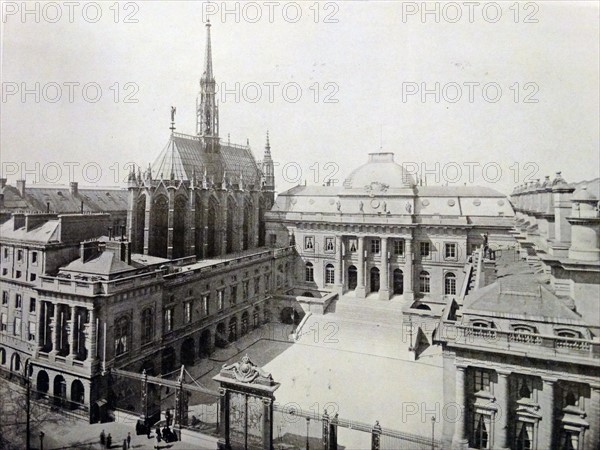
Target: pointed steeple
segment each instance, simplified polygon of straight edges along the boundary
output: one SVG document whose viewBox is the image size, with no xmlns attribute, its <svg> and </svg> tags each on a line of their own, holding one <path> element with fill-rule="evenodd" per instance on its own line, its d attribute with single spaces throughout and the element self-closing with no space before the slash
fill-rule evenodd
<svg viewBox="0 0 600 450">
<path fill-rule="evenodd" d="M 210 19 L 208 19 L 206 25 L 206 40 L 205 57 L 204 72 L 201 80 L 205 81 L 209 81 L 213 80 L 214 82 L 212 63 L 212 53 L 211 40 L 210 27 L 211 29 Z"/>
<path fill-rule="evenodd" d="M 207 152 L 212 153 L 218 151 L 219 137 L 219 122 L 218 107 L 216 99 L 216 84 L 213 73 L 212 58 L 212 49 L 210 27 L 211 27 L 210 20 L 206 22 L 206 45 L 205 52 L 204 71 L 200 80 L 200 91 L 196 102 L 197 114 L 197 135 L 204 138 L 204 145 Z"/>
<path fill-rule="evenodd" d="M 263 189 L 269 191 L 273 191 L 275 186 L 274 177 L 274 165 L 271 154 L 271 149 L 269 136 L 269 132 L 267 130 L 266 137 L 266 141 L 264 153 L 262 163 L 262 175 Z"/>
</svg>

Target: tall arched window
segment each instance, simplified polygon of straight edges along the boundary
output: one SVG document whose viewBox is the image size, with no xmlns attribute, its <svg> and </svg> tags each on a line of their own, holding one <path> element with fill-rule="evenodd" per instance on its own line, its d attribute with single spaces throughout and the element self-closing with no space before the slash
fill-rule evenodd
<svg viewBox="0 0 600 450">
<path fill-rule="evenodd" d="M 333 265 L 331 264 L 327 264 L 325 270 L 325 283 L 328 284 L 334 284 L 335 282 L 335 270 Z"/>
<path fill-rule="evenodd" d="M 126 353 L 129 349 L 129 342 L 128 338 L 129 334 L 129 320 L 125 315 L 116 321 L 115 326 L 115 330 L 114 334 L 115 338 L 115 356 L 117 356 Z"/>
<path fill-rule="evenodd" d="M 420 274 L 419 278 L 420 282 L 420 293 L 430 293 L 430 274 L 426 271 L 421 271 Z"/>
<path fill-rule="evenodd" d="M 153 339 L 154 327 L 154 317 L 153 312 L 151 308 L 146 308 L 142 313 L 142 344 L 148 343 Z"/>
<path fill-rule="evenodd" d="M 445 274 L 444 281 L 444 291 L 445 295 L 456 295 L 456 277 L 454 273 L 450 272 Z"/>
<path fill-rule="evenodd" d="M 312 263 L 311 262 L 307 262 L 305 266 L 305 281 L 308 282 L 314 282 L 314 268 Z"/>
</svg>

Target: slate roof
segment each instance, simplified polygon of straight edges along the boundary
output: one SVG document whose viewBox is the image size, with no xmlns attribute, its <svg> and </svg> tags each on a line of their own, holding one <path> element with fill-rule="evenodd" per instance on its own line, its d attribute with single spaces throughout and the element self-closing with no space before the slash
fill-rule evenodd
<svg viewBox="0 0 600 450">
<path fill-rule="evenodd" d="M 19 241 L 46 244 L 52 242 L 60 241 L 60 223 L 58 219 L 54 220 L 50 220 L 38 226 L 27 231 L 24 226 L 15 230 L 14 227 L 13 218 L 0 226 L 0 237 L 3 239 L 17 240 Z"/>
<path fill-rule="evenodd" d="M 215 159 L 211 161 L 204 149 L 202 138 L 174 133 L 169 140 L 152 165 L 152 178 L 157 179 L 170 179 L 172 173 L 175 180 L 190 181 L 195 171 L 197 179 L 201 180 L 206 169 L 209 180 L 219 183 L 223 180 L 224 171 L 230 183 L 235 184 L 239 183 L 239 175 L 243 172 L 243 184 L 260 186 L 261 175 L 257 163 L 252 154 L 249 147 L 229 144 L 221 144 L 219 153 Z"/>
<path fill-rule="evenodd" d="M 124 262 L 111 250 L 104 250 L 99 254 L 85 261 L 80 258 L 73 261 L 67 265 L 61 268 L 61 272 L 78 272 L 93 275 L 101 275 L 108 276 L 130 271 L 136 270 L 136 267 L 129 265 Z"/>
<path fill-rule="evenodd" d="M 505 317 L 526 318 L 533 320 L 549 320 L 586 325 L 579 315 L 567 307 L 565 301 L 554 294 L 545 286 L 540 276 L 535 274 L 532 268 L 516 254 L 514 250 L 502 250 L 496 263 L 497 273 L 498 278 L 494 283 L 474 291 L 465 297 L 463 311 L 464 315 L 483 313 L 488 313 Z"/>
<path fill-rule="evenodd" d="M 59 186 L 51 188 L 31 186 L 26 186 L 24 198 L 20 196 L 19 192 L 15 187 L 7 185 L 3 188 L 4 200 L 4 209 L 11 210 L 47 211 L 49 202 L 50 211 L 58 213 L 67 213 L 80 212 L 82 200 L 84 205 L 84 212 L 109 212 L 126 211 L 128 204 L 128 193 L 126 189 L 113 188 L 97 189 L 79 188 L 75 194 L 66 186 Z"/>
</svg>

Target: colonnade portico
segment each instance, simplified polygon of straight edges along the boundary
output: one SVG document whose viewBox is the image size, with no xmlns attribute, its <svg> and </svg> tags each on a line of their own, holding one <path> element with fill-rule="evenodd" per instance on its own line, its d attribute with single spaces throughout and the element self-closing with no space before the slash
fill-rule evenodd
<svg viewBox="0 0 600 450">
<path fill-rule="evenodd" d="M 94 308 L 44 300 L 41 303 L 40 317 L 37 329 L 37 354 L 47 354 L 48 358 L 54 360 L 58 357 L 62 357 L 71 362 L 80 361 L 90 365 L 95 357 L 96 331 L 94 325 L 95 317 Z M 48 337 L 48 328 L 51 332 Z"/>
<path fill-rule="evenodd" d="M 413 262 L 412 237 L 401 236 L 361 235 L 354 235 L 346 234 L 339 237 L 341 241 L 336 250 L 336 264 L 335 287 L 341 293 L 350 289 L 348 277 L 348 269 L 352 266 L 356 266 L 357 279 L 355 291 L 356 298 L 364 298 L 373 291 L 371 287 L 371 270 L 378 269 L 379 273 L 378 299 L 383 300 L 389 300 L 392 296 L 397 294 L 394 290 L 393 282 L 397 282 L 393 277 L 394 270 L 400 269 L 402 277 L 402 294 L 406 300 L 414 300 L 413 281 Z M 403 255 L 392 256 L 394 239 L 403 241 Z M 379 240 L 379 252 L 373 253 L 371 247 L 371 240 Z M 356 239 L 356 252 L 350 252 L 348 244 L 351 239 Z"/>
</svg>

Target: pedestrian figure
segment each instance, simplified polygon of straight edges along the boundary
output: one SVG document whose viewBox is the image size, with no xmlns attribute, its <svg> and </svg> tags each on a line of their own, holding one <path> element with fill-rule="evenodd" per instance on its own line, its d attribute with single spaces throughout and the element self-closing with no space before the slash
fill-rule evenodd
<svg viewBox="0 0 600 450">
<path fill-rule="evenodd" d="M 146 428 L 147 434 L 147 438 L 150 439 L 151 437 L 151 426 L 149 425 L 148 424 Z"/>
<path fill-rule="evenodd" d="M 130 447 L 131 441 L 131 437 L 130 432 L 128 432 L 127 439 L 126 438 L 127 444 L 127 449 L 131 448 Z"/>
<path fill-rule="evenodd" d="M 156 434 L 158 442 L 160 442 L 161 438 L 161 432 L 159 427 L 157 426 L 156 430 Z"/>
<path fill-rule="evenodd" d="M 105 447 L 106 441 L 106 437 L 105 432 L 103 429 L 100 434 L 100 442 L 101 446 Z"/>
<path fill-rule="evenodd" d="M 112 446 L 112 437 L 110 432 L 106 438 L 106 447 L 110 449 Z"/>
<path fill-rule="evenodd" d="M 124 438 L 122 446 L 122 450 L 127 450 L 127 440 L 125 439 Z"/>
</svg>

